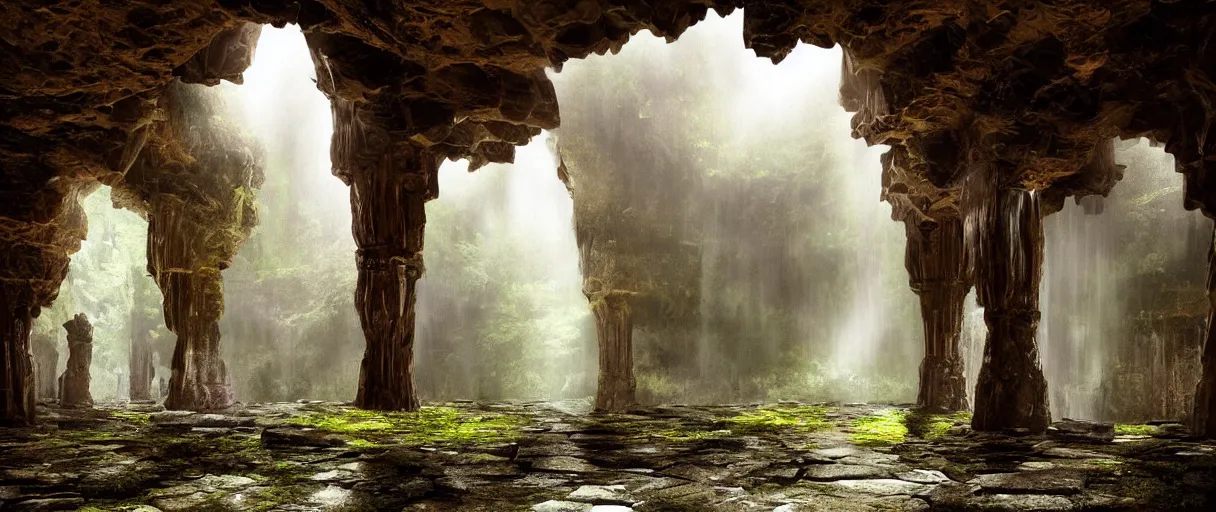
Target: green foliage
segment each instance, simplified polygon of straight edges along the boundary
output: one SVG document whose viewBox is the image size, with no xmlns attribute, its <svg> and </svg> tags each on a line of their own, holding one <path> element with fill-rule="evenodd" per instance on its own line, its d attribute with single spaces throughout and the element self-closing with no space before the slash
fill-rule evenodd
<svg viewBox="0 0 1216 512">
<path fill-rule="evenodd" d="M 893 409 L 882 413 L 857 419 L 850 425 L 852 432 L 849 438 L 851 442 L 860 446 L 877 447 L 903 443 L 910 430 L 905 423 L 908 412 L 903 410 Z"/>
</svg>

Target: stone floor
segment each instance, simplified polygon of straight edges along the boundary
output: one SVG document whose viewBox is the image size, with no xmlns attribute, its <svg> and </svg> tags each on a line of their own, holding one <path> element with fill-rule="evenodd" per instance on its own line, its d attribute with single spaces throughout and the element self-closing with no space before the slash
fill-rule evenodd
<svg viewBox="0 0 1216 512">
<path fill-rule="evenodd" d="M 978 434 L 968 429 L 965 415 L 935 416 L 884 406 L 775 404 L 770 406 L 654 407 L 626 415 L 589 415 L 586 403 L 438 403 L 416 414 L 376 414 L 329 402 L 254 404 L 220 416 L 163 411 L 153 405 L 101 406 L 92 410 L 43 409 L 37 428 L 0 430 L 0 510 L 308 510 L 629 511 L 1108 510 L 1216 510 L 1216 445 L 1189 440 L 1180 425 L 1116 426 L 1062 421 L 1046 436 Z"/>
</svg>

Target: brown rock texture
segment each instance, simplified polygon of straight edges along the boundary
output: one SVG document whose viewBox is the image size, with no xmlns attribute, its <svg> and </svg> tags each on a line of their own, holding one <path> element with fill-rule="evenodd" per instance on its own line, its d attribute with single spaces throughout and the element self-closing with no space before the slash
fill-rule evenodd
<svg viewBox="0 0 1216 512">
<path fill-rule="evenodd" d="M 62 325 L 67 332 L 67 338 L 69 353 L 66 370 L 59 378 L 61 387 L 59 401 L 61 407 L 88 407 L 93 405 L 90 389 L 91 380 L 90 371 L 93 349 L 93 328 L 85 314 L 81 313 Z"/>
<path fill-rule="evenodd" d="M 624 412 L 636 404 L 636 380 L 634 376 L 632 339 L 633 323 L 628 299 L 619 292 L 597 295 L 593 292 L 588 295 L 595 320 L 599 352 L 598 384 L 595 400 L 595 409 L 599 411 Z"/>
<path fill-rule="evenodd" d="M 157 102 L 167 121 L 155 124 L 148 143 L 116 193 L 115 202 L 147 215 L 149 223 L 148 248 L 148 271 L 162 291 L 165 326 L 177 335 L 166 407 L 171 409 L 216 410 L 227 408 L 233 401 L 231 386 L 219 349 L 220 336 L 218 323 L 223 311 L 223 286 L 220 271 L 229 265 L 237 249 L 249 235 L 257 220 L 256 193 L 263 180 L 259 150 L 244 139 L 236 127 L 224 120 L 215 93 L 205 87 L 174 82 Z"/>
<path fill-rule="evenodd" d="M 920 366 L 920 378 L 917 406 L 926 410 L 938 412 L 967 410 L 968 406 L 965 371 L 959 345 L 963 317 L 964 303 L 970 285 L 966 261 L 962 223 L 957 211 L 941 212 L 937 219 L 910 219 L 905 221 L 907 244 L 905 261 L 912 289 L 919 296 L 925 337 L 925 354 Z"/>
<path fill-rule="evenodd" d="M 1038 293 L 1042 273 L 1043 245 L 1040 198 L 1032 191 L 1001 187 L 997 182 L 995 171 L 973 173 L 964 187 L 962 205 L 970 260 L 973 265 L 978 304 L 984 308 L 984 318 L 988 328 L 983 361 L 976 386 L 972 427 L 977 430 L 994 430 L 1024 428 L 1034 432 L 1044 432 L 1050 423 L 1046 382 L 1041 369 L 1035 336 L 1039 320 Z"/>
</svg>

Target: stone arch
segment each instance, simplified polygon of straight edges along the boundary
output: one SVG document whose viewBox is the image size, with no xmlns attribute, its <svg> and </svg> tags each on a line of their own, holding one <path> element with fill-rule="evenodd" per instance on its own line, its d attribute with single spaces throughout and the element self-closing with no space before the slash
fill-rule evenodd
<svg viewBox="0 0 1216 512">
<path fill-rule="evenodd" d="M 1216 186 L 1209 185 L 1216 137 L 1209 137 L 1216 71 L 1204 57 L 1216 16 L 1202 0 L 1159 2 L 1137 0 L 1114 7 L 1099 1 L 1035 4 L 1000 11 L 975 2 L 887 3 L 833 1 L 795 5 L 765 0 L 683 0 L 650 4 L 612 0 L 498 0 L 466 5 L 297 1 L 289 3 L 218 4 L 192 1 L 159 7 L 119 4 L 41 9 L 18 4 L 0 15 L 13 34 L 0 81 L 0 151 L 7 204 L 5 242 L 40 263 L 37 271 L 13 258 L 3 274 L 22 288 L 6 295 L 4 351 L 20 360 L 28 342 L 28 318 L 52 298 L 68 251 L 48 250 L 78 233 L 65 222 L 47 222 L 65 215 L 64 185 L 95 179 L 111 185 L 126 181 L 149 153 L 148 144 L 164 149 L 156 101 L 174 75 L 186 82 L 207 83 L 239 75 L 252 31 L 246 24 L 298 22 L 308 35 L 323 88 L 335 102 L 335 168 L 355 187 L 392 185 L 386 197 L 360 196 L 370 220 L 388 207 L 377 202 L 403 200 L 415 212 L 435 192 L 433 170 L 441 158 L 469 157 L 474 165 L 511 159 L 514 146 L 561 119 L 543 68 L 594 53 L 614 51 L 641 28 L 674 39 L 713 8 L 721 14 L 745 7 L 744 44 L 777 62 L 799 42 L 844 46 L 863 90 L 882 92 L 866 101 L 842 98 L 858 108 L 854 135 L 897 151 L 884 182 L 887 200 L 945 213 L 933 189 L 951 194 L 983 171 L 998 197 L 1035 195 L 1008 204 L 1037 204 L 1039 213 L 1071 195 L 1099 194 L 1112 181 L 1110 171 L 1090 170 L 1109 138 L 1147 135 L 1164 143 L 1186 177 L 1187 206 L 1216 216 Z M 386 277 L 370 279 L 372 292 L 409 283 L 421 270 L 421 218 L 402 223 L 368 223 L 363 266 Z M 0 421 L 26 419 L 22 386 L 12 383 Z M 1216 431 L 1210 410 L 1216 393 L 1201 393 L 1195 421 L 1209 434 Z M 981 220 L 1002 203 L 962 201 L 959 215 Z M 1209 342 L 1204 389 L 1216 389 L 1216 358 Z M 1023 425 L 1025 417 L 976 422 L 984 429 Z M 998 261 L 974 262 L 1001 275 L 1009 269 Z M 400 333 L 405 325 L 389 321 L 383 332 Z M 410 407 L 413 402 L 390 400 L 386 407 Z M 6 380 L 23 381 L 24 365 Z"/>
</svg>

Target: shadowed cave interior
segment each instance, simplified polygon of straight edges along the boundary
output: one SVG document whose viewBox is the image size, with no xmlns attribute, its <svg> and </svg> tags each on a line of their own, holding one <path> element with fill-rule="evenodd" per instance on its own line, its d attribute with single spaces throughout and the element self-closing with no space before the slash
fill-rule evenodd
<svg viewBox="0 0 1216 512">
<path fill-rule="evenodd" d="M 0 194 L 0 288 L 0 508 L 16 510 L 527 510 L 531 511 L 1210 510 L 1216 505 L 1216 350 L 1210 340 L 1215 189 L 1205 178 L 1212 165 L 1216 6 L 1201 0 L 1026 2 L 550 1 L 302 2 L 14 3 L 0 8 Z"/>
</svg>

